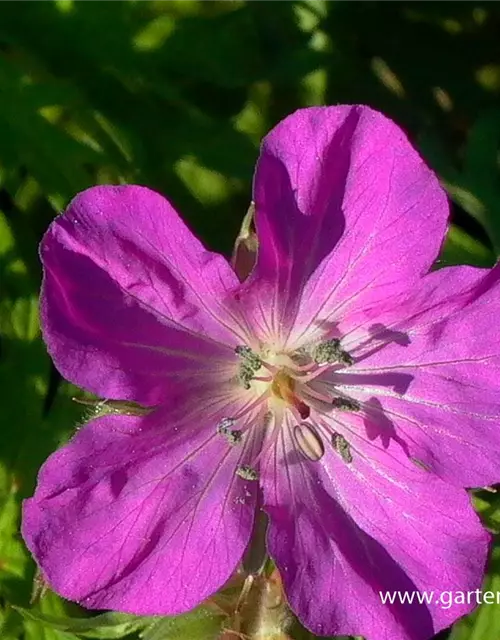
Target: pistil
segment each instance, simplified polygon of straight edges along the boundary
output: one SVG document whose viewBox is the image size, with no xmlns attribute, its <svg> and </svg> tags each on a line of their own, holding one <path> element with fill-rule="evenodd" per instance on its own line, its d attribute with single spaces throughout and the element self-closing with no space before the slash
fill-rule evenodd
<svg viewBox="0 0 500 640">
<path fill-rule="evenodd" d="M 285 401 L 289 405 L 297 410 L 302 420 L 309 418 L 310 413 L 310 408 L 296 395 L 295 390 L 296 382 L 289 374 L 284 371 L 280 371 L 274 378 L 271 387 L 271 391 L 274 396 Z"/>
</svg>

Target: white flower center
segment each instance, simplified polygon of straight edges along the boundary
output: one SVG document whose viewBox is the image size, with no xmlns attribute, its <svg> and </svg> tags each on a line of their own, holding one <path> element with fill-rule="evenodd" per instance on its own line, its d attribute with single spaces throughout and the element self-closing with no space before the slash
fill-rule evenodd
<svg viewBox="0 0 500 640">
<path fill-rule="evenodd" d="M 336 410 L 356 411 L 360 408 L 357 402 L 337 392 L 332 381 L 323 379 L 326 373 L 344 368 L 354 362 L 351 357 L 341 346 L 339 339 L 331 339 L 288 353 L 274 349 L 266 344 L 257 352 L 246 346 L 237 347 L 236 352 L 240 359 L 238 377 L 239 382 L 245 390 L 251 392 L 249 401 L 242 412 L 234 418 L 223 420 L 218 430 L 233 444 L 240 442 L 240 432 L 231 428 L 240 422 L 242 418 L 252 416 L 250 422 L 254 422 L 254 415 L 260 416 L 257 420 L 265 427 L 270 427 L 276 435 L 284 420 L 295 425 L 293 429 L 295 444 L 305 457 L 311 460 L 319 460 L 324 452 L 324 446 L 314 422 L 316 416 Z M 338 442 L 337 433 L 331 433 L 332 444 L 340 452 L 337 444 L 345 448 L 345 439 Z M 342 456 L 346 462 L 350 456 L 346 454 Z"/>
</svg>

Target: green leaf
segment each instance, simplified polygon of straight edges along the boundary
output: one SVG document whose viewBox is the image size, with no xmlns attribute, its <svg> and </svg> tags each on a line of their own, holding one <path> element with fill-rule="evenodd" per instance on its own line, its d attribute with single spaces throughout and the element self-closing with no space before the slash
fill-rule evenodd
<svg viewBox="0 0 500 640">
<path fill-rule="evenodd" d="M 210 16 L 193 16 L 178 21 L 175 28 L 170 28 L 166 44 L 158 55 L 160 67 L 189 78 L 225 87 L 241 86 L 258 79 L 262 64 L 261 53 L 251 14 L 245 6 L 225 14 Z"/>
<path fill-rule="evenodd" d="M 480 517 L 483 523 L 490 531 L 494 531 L 496 533 L 500 533 L 500 493 L 487 490 L 478 490 L 473 493 L 473 498 L 474 506 Z"/>
<path fill-rule="evenodd" d="M 500 111 L 486 111 L 478 117 L 469 133 L 465 150 L 465 158 L 462 172 L 457 169 L 437 135 L 428 132 L 420 137 L 420 145 L 431 164 L 439 173 L 443 183 L 452 200 L 479 222 L 485 229 L 498 255 L 500 255 L 500 184 L 497 158 L 500 140 Z"/>
<path fill-rule="evenodd" d="M 468 135 L 464 161 L 464 173 L 467 177 L 469 182 L 487 190 L 494 187 L 498 180 L 498 158 L 500 139 L 500 111 L 493 110 L 482 113 L 476 120 Z"/>
<path fill-rule="evenodd" d="M 452 225 L 449 230 L 445 244 L 438 260 L 438 266 L 444 266 L 465 264 L 483 267 L 491 267 L 495 262 L 495 256 L 494 252 L 479 241 L 471 236 L 464 230 L 456 225 Z"/>
<path fill-rule="evenodd" d="M 24 618 L 14 607 L 10 607 L 6 610 L 10 615 L 11 628 L 14 628 L 14 624 L 17 623 L 17 638 L 20 634 L 25 640 L 78 640 L 77 636 L 71 633 L 52 628 L 33 618 Z M 77 605 L 70 603 L 64 601 L 55 594 L 51 592 L 47 592 L 45 596 L 37 603 L 36 608 L 32 611 L 45 615 L 59 616 L 66 615 L 67 609 L 78 609 Z M 18 625 L 23 625 L 23 632 Z"/>
<path fill-rule="evenodd" d="M 38 622 L 51 629 L 76 634 L 80 637 L 107 640 L 122 638 L 151 624 L 151 618 L 138 617 L 127 614 L 111 612 L 102 614 L 89 618 L 82 618 L 60 617 L 45 614 L 35 610 L 18 607 L 14 607 L 25 619 Z"/>
<path fill-rule="evenodd" d="M 23 578 L 27 563 L 27 555 L 23 544 L 18 533 L 18 511 L 19 507 L 14 486 L 9 493 L 3 497 L 0 510 L 0 551 L 1 565 L 0 578 L 6 593 L 9 593 L 9 582 L 12 578 L 16 579 Z"/>
<path fill-rule="evenodd" d="M 37 180 L 49 194 L 59 195 L 66 199 L 71 198 L 76 192 L 90 185 L 91 179 L 84 166 L 99 159 L 98 153 L 65 133 L 56 124 L 51 122 L 35 109 L 31 102 L 32 92 L 26 92 L 24 88 L 25 81 L 22 69 L 18 69 L 0 57 L 0 81 L 4 90 L 9 93 L 11 99 L 0 101 L 0 124 L 3 134 L 3 143 L 0 149 L 0 159 L 6 163 L 21 166 L 25 165 Z"/>
<path fill-rule="evenodd" d="M 494 600 L 491 604 L 484 603 L 479 606 L 475 612 L 455 624 L 448 640 L 493 640 L 500 637 L 500 604 L 498 601 L 498 593 L 500 593 L 500 545 L 497 543 L 494 547 L 490 561 L 488 575 L 483 585 L 482 593 L 484 597 L 487 592 L 492 592 Z"/>
</svg>

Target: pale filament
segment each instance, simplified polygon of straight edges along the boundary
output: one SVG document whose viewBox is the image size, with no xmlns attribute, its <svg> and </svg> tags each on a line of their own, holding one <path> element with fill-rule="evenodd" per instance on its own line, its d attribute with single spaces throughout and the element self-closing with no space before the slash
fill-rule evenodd
<svg viewBox="0 0 500 640">
<path fill-rule="evenodd" d="M 315 370 L 319 366 L 316 362 L 311 362 L 311 363 L 300 365 L 294 363 L 289 367 L 294 373 L 305 372 L 309 372 Z"/>
<path fill-rule="evenodd" d="M 274 375 L 279 372 L 280 368 L 270 364 L 264 360 L 262 360 L 261 363 L 264 368 L 265 368 Z"/>
<path fill-rule="evenodd" d="M 251 379 L 255 381 L 268 382 L 272 382 L 273 378 L 273 376 L 270 376 L 262 377 L 255 376 Z"/>
<path fill-rule="evenodd" d="M 332 397 L 317 391 L 311 387 L 307 387 L 305 390 L 308 396 L 310 396 L 327 404 L 331 404 L 332 402 Z"/>
<path fill-rule="evenodd" d="M 271 393 L 271 388 L 270 388 L 264 392 L 253 401 L 248 404 L 236 415 L 231 417 L 235 421 L 239 420 L 254 409 L 263 403 L 266 399 L 270 397 Z"/>
<path fill-rule="evenodd" d="M 261 460 L 268 451 L 273 447 L 280 432 L 280 428 L 282 421 L 283 416 L 281 411 L 274 411 L 269 415 L 271 415 L 271 419 L 274 423 L 271 429 L 271 423 L 265 427 L 269 427 L 269 432 L 268 441 L 269 442 L 265 443 L 251 463 L 255 468 Z"/>
<path fill-rule="evenodd" d="M 313 362 L 314 368 L 311 372 L 305 375 L 296 375 L 292 370 L 290 373 L 291 377 L 292 377 L 298 381 L 305 384 L 317 378 L 330 369 L 336 365 L 338 368 L 338 363 L 319 365 Z"/>
<path fill-rule="evenodd" d="M 298 381 L 306 383 L 316 378 L 323 373 L 331 368 L 339 365 L 339 363 L 326 364 L 320 364 L 313 362 L 307 364 L 301 365 L 296 364 L 292 359 L 287 357 L 287 361 L 283 368 L 271 364 L 262 359 L 261 365 L 274 375 L 275 375 L 285 368 L 290 377 Z M 256 380 L 269 381 L 267 379 L 255 377 L 252 379 Z"/>
</svg>

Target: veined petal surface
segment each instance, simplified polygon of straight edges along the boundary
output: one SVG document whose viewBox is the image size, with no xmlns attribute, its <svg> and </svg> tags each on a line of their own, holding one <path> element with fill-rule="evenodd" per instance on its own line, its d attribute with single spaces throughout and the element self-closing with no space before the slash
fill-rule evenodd
<svg viewBox="0 0 500 640">
<path fill-rule="evenodd" d="M 41 298 L 41 321 L 45 341 L 57 367 L 66 379 L 103 397 L 125 399 L 147 404 L 158 404 L 165 394 L 168 381 L 165 373 L 180 370 L 195 371 L 203 361 L 217 363 L 229 358 L 238 339 L 238 323 L 223 304 L 228 292 L 238 284 L 237 277 L 223 256 L 208 252 L 186 227 L 166 199 L 155 192 L 140 186 L 103 186 L 89 189 L 78 195 L 70 204 L 66 212 L 53 222 L 42 243 L 41 254 L 44 267 L 44 280 Z"/>
<path fill-rule="evenodd" d="M 311 336 L 311 326 L 322 332 L 353 309 L 382 300 L 409 287 L 430 268 L 437 256 L 445 233 L 448 216 L 447 198 L 435 175 L 425 164 L 399 127 L 381 114 L 363 106 L 339 106 L 302 109 L 284 119 L 264 139 L 254 178 L 255 220 L 259 242 L 257 263 L 247 285 L 246 297 L 255 299 L 255 315 L 268 333 L 280 336 L 291 344 L 300 344 L 306 330 Z"/>
<path fill-rule="evenodd" d="M 321 462 L 313 463 L 303 460 L 298 452 L 293 452 L 291 431 L 284 431 L 276 450 L 263 469 L 264 506 L 270 517 L 268 548 L 281 573 L 290 604 L 305 626 L 318 635 L 361 635 L 370 640 L 426 640 L 460 616 L 470 611 L 475 603 L 445 607 L 437 601 L 443 592 L 475 590 L 481 585 L 488 549 L 489 535 L 484 531 L 465 491 L 456 489 L 414 465 L 395 447 L 389 451 L 361 437 L 351 438 L 353 459 L 351 464 L 346 464 L 332 447 L 327 447 Z M 382 603 L 380 592 L 412 592 L 416 590 L 433 592 L 433 603 Z"/>
<path fill-rule="evenodd" d="M 346 339 L 346 343 L 359 344 L 352 351 L 357 361 L 352 369 L 337 377 L 337 381 L 353 397 L 366 405 L 368 413 L 367 430 L 382 442 L 396 434 L 407 455 L 420 461 L 448 482 L 464 487 L 486 486 L 500 479 L 500 390 L 498 382 L 500 373 L 500 335 L 498 329 L 498 319 L 500 312 L 500 267 L 490 270 L 467 267 L 449 267 L 428 275 L 393 306 L 377 313 L 377 321 L 369 320 L 359 324 Z"/>
<path fill-rule="evenodd" d="M 255 508 L 257 485 L 239 478 L 235 472 L 237 465 L 246 462 L 252 447 L 230 447 L 216 432 L 214 425 L 220 417 L 222 408 L 218 407 L 212 416 L 208 410 L 202 418 L 199 411 L 185 420 L 156 412 L 146 417 L 108 416 L 95 419 L 80 430 L 70 443 L 52 455 L 42 467 L 35 496 L 24 503 L 23 536 L 52 588 L 65 597 L 89 608 L 110 609 L 144 615 L 181 613 L 194 607 L 221 587 L 236 569 L 250 538 Z"/>
</svg>

